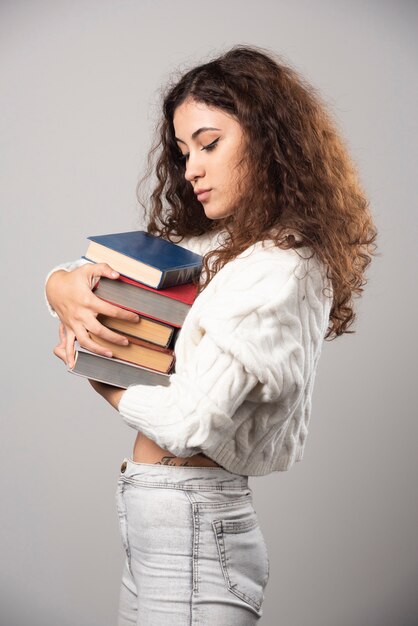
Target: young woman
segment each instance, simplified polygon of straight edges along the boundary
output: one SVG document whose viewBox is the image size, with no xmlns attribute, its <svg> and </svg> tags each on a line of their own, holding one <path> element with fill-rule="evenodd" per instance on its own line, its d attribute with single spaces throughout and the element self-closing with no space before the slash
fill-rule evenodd
<svg viewBox="0 0 418 626">
<path fill-rule="evenodd" d="M 313 384 L 323 341 L 347 333 L 355 318 L 352 297 L 363 292 L 364 274 L 375 248 L 376 231 L 354 166 L 331 118 L 316 91 L 294 71 L 265 50 L 252 46 L 235 46 L 221 56 L 188 71 L 166 90 L 157 142 L 151 150 L 147 177 L 156 172 L 157 184 L 145 209 L 148 232 L 171 240 L 204 256 L 198 296 L 184 323 L 175 346 L 176 366 L 168 387 L 134 385 L 125 390 L 90 380 L 92 387 L 110 403 L 137 433 L 133 454 L 122 462 L 117 493 L 119 519 L 126 560 L 121 587 L 119 625 L 251 625 L 259 620 L 269 573 L 268 552 L 253 504 L 248 477 L 286 470 L 302 458 L 310 419 Z M 98 323 L 98 313 L 133 321 L 139 317 L 99 299 L 91 290 L 100 276 L 118 277 L 106 263 L 94 264 L 81 260 L 54 268 L 47 277 L 46 296 L 52 314 L 60 318 L 60 342 L 53 352 L 71 366 L 74 362 L 74 340 L 95 353 L 112 355 L 91 339 L 89 332 L 121 345 L 125 339 Z"/>
</svg>

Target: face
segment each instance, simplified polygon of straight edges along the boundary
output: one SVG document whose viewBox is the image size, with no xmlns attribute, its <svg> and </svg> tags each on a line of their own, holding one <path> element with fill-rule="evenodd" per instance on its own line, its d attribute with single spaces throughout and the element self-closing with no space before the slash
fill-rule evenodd
<svg viewBox="0 0 418 626">
<path fill-rule="evenodd" d="M 185 165 L 185 178 L 192 186 L 195 191 L 210 190 L 196 198 L 201 203 L 208 218 L 213 219 L 219 219 L 229 215 L 233 204 L 238 198 L 240 187 L 238 183 L 239 171 L 237 167 L 239 161 L 243 154 L 244 136 L 241 125 L 233 118 L 219 108 L 210 108 L 205 104 L 187 100 L 176 108 L 173 119 L 176 141 L 183 156 L 183 161 Z"/>
</svg>

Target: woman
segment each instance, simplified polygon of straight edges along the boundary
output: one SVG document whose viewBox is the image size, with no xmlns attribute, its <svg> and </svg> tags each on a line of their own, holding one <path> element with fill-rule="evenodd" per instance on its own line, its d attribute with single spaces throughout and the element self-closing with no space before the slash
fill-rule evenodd
<svg viewBox="0 0 418 626">
<path fill-rule="evenodd" d="M 155 171 L 158 180 L 148 209 L 142 201 L 149 231 L 205 256 L 198 294 L 176 341 L 176 368 L 167 387 L 134 385 L 125 390 L 90 380 L 92 385 L 138 433 L 132 456 L 123 461 L 118 486 L 118 510 L 126 560 L 121 589 L 119 625 L 184 624 L 250 625 L 259 620 L 270 568 L 267 550 L 253 505 L 248 477 L 286 470 L 302 459 L 310 416 L 313 385 L 323 341 L 347 333 L 355 318 L 352 297 L 363 292 L 364 273 L 371 260 L 377 234 L 352 161 L 318 94 L 295 71 L 256 46 L 235 46 L 220 57 L 188 71 L 166 90 L 157 144 L 151 149 L 148 172 L 141 184 Z M 70 366 L 74 365 L 74 339 L 90 351 L 113 356 L 90 338 L 89 331 L 115 343 L 125 343 L 121 336 L 99 324 L 98 313 L 131 321 L 139 317 L 99 299 L 91 290 L 99 277 L 118 278 L 107 264 L 92 264 L 82 259 L 53 269 L 46 280 L 46 296 L 52 314 L 60 318 L 60 342 L 53 352 Z"/>
</svg>

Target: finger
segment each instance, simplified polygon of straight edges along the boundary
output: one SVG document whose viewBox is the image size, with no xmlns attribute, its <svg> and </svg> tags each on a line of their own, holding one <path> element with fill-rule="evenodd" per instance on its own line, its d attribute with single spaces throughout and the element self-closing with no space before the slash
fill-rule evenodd
<svg viewBox="0 0 418 626">
<path fill-rule="evenodd" d="M 105 264 L 98 264 L 91 262 L 89 262 L 75 270 L 85 275 L 90 290 L 94 289 L 98 283 L 101 277 L 104 276 L 110 279 L 116 279 L 120 276 L 117 272 Z"/>
<path fill-rule="evenodd" d="M 111 304 L 97 296 L 93 292 L 92 296 L 98 300 L 95 303 L 95 307 L 98 313 L 111 317 L 132 322 L 138 322 L 142 319 L 139 315 L 133 312 Z"/>
<path fill-rule="evenodd" d="M 53 353 L 62 360 L 66 363 L 66 356 L 65 347 L 62 347 L 59 345 L 54 348 Z"/>
<path fill-rule="evenodd" d="M 119 332 L 110 329 L 103 325 L 99 319 L 90 311 L 87 319 L 81 320 L 73 324 L 72 328 L 64 326 L 66 334 L 59 345 L 68 346 L 67 355 L 69 364 L 73 362 L 68 353 L 75 350 L 70 348 L 70 343 L 68 340 L 68 334 L 69 332 L 73 343 L 76 337 L 81 346 L 93 352 L 109 357 L 113 356 L 112 351 L 100 345 L 94 341 L 89 334 L 89 331 L 101 338 L 117 345 L 129 345 L 129 339 Z M 60 326 L 60 337 L 63 329 Z"/>
<path fill-rule="evenodd" d="M 60 341 L 54 349 L 54 354 L 65 361 L 65 351 L 66 337 L 66 333 L 64 324 L 60 321 L 59 327 L 59 331 Z"/>
<path fill-rule="evenodd" d="M 73 369 L 75 362 L 75 348 L 74 346 L 76 337 L 73 331 L 69 330 L 67 333 L 65 350 L 66 354 L 66 361 L 69 368 Z"/>
<path fill-rule="evenodd" d="M 61 322 L 59 326 L 59 330 L 60 342 L 58 345 L 61 347 L 65 347 L 66 339 L 66 333 L 64 324 Z"/>
<path fill-rule="evenodd" d="M 90 292 L 87 296 L 84 303 L 86 307 L 96 315 L 100 314 L 136 323 L 140 321 L 141 317 L 136 313 L 110 303 L 100 297 L 96 296 L 94 292 Z"/>
<path fill-rule="evenodd" d="M 95 287 L 98 281 L 102 276 L 106 277 L 110 279 L 115 279 L 119 278 L 120 274 L 106 263 L 90 263 L 83 266 L 89 280 L 89 285 L 92 290 Z"/>
<path fill-rule="evenodd" d="M 80 344 L 84 347 L 91 350 L 88 344 L 92 341 L 95 346 L 99 346 L 90 335 L 90 332 L 100 337 L 105 340 L 118 345 L 129 345 L 129 340 L 124 335 L 116 331 L 116 332 L 103 325 L 98 319 L 91 315 L 90 319 L 78 323 L 74 325 L 74 332 Z M 103 346 L 101 347 L 100 353 L 109 356 L 103 352 Z"/>
<path fill-rule="evenodd" d="M 115 278 L 119 277 L 120 274 L 113 268 L 108 264 L 104 262 L 100 263 L 96 263 L 93 268 L 94 272 L 107 277 L 111 278 Z"/>
<path fill-rule="evenodd" d="M 112 351 L 100 345 L 93 340 L 89 334 L 89 332 L 83 327 L 75 327 L 78 343 L 84 348 L 90 351 L 106 357 L 112 357 L 113 355 Z"/>
<path fill-rule="evenodd" d="M 96 318 L 91 323 L 88 330 L 92 333 L 105 340 L 118 345 L 129 345 L 129 339 L 125 335 L 118 331 L 111 330 L 101 323 L 101 320 Z"/>
</svg>

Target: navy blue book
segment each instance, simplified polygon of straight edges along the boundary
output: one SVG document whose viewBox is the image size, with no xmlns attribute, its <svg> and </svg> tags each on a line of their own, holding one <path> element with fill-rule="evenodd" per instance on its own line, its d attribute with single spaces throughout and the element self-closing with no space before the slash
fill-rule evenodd
<svg viewBox="0 0 418 626">
<path fill-rule="evenodd" d="M 122 275 L 155 289 L 162 289 L 191 282 L 200 274 L 202 267 L 202 256 L 164 239 L 150 234 L 145 231 L 131 231 L 126 232 L 87 237 L 90 241 L 84 258 L 95 263 L 105 262 Z"/>
</svg>

